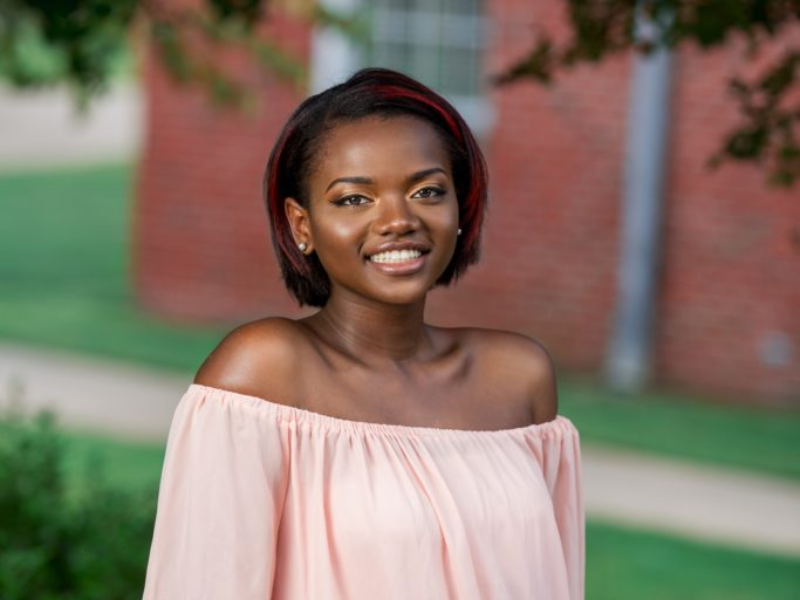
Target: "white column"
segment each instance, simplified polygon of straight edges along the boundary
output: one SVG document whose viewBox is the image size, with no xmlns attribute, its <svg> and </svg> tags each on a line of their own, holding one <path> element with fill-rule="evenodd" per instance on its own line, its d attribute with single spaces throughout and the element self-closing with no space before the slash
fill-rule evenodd
<svg viewBox="0 0 800 600">
<path fill-rule="evenodd" d="M 625 391 L 632 391 L 642 386 L 650 377 L 652 332 L 655 313 L 657 277 L 659 270 L 663 191 L 669 120 L 671 80 L 671 53 L 666 49 L 660 48 L 648 54 L 636 56 L 631 90 L 624 170 L 624 188 L 616 315 L 607 356 L 606 369 L 607 379 L 612 386 Z M 637 32 L 640 38 L 655 40 L 659 34 L 657 26 L 638 15 Z"/>
</svg>

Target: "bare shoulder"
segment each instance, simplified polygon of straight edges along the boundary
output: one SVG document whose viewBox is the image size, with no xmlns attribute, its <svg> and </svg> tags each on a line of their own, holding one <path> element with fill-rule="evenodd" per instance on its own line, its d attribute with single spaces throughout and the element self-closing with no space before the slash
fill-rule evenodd
<svg viewBox="0 0 800 600">
<path fill-rule="evenodd" d="M 263 398 L 281 403 L 294 404 L 292 399 L 298 396 L 297 383 L 299 356 L 306 345 L 306 335 L 301 327 L 293 320 L 281 318 L 265 318 L 239 326 L 224 337 L 200 367 L 194 379 L 194 383 Z"/>
<path fill-rule="evenodd" d="M 544 346 L 534 338 L 518 333 L 496 330 L 472 328 L 463 330 L 464 340 L 477 360 L 475 365 L 480 365 L 479 369 L 486 371 L 484 376 L 496 381 L 496 385 L 508 390 L 509 395 L 526 397 L 531 401 L 536 424 L 554 420 L 558 413 L 557 387 L 554 363 Z"/>
</svg>

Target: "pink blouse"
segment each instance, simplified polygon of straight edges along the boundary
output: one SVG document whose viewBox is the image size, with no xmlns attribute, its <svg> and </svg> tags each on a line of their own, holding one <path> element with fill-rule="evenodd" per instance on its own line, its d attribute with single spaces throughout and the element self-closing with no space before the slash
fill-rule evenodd
<svg viewBox="0 0 800 600">
<path fill-rule="evenodd" d="M 579 436 L 573 424 L 562 415 L 547 423 L 496 431 L 471 431 L 368 423 L 337 418 L 207 386 L 192 384 L 176 408 L 169 436 L 144 594 L 144 600 L 579 600 L 584 594 L 584 517 L 581 500 Z"/>
</svg>

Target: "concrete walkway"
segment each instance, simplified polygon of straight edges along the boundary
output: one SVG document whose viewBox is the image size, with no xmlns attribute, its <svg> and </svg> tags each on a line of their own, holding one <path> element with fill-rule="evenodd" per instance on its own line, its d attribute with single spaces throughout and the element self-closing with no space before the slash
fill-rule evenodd
<svg viewBox="0 0 800 600">
<path fill-rule="evenodd" d="M 0 172 L 102 163 L 129 160 L 137 154 L 143 138 L 144 102 L 140 90 L 132 84 L 119 84 L 104 95 L 93 99 L 87 112 L 80 114 L 72 96 L 63 88 L 39 91 L 18 91 L 0 85 Z"/>
<path fill-rule="evenodd" d="M 800 484 L 776 478 L 661 458 L 604 447 L 583 444 L 583 476 L 585 505 L 589 517 L 704 540 L 800 558 Z M 190 382 L 190 376 L 178 376 L 142 367 L 55 351 L 0 343 L 0 397 L 4 402 L 21 388 L 25 406 L 30 408 L 51 407 L 59 412 L 62 423 L 70 426 L 90 428 L 141 439 L 165 440 L 173 409 Z"/>
</svg>

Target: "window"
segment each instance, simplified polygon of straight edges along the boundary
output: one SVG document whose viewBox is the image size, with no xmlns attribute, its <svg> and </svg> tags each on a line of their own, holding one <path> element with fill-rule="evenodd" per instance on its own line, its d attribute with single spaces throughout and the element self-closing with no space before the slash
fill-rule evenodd
<svg viewBox="0 0 800 600">
<path fill-rule="evenodd" d="M 312 54 L 312 91 L 316 92 L 344 79 L 352 72 L 363 66 L 382 66 L 403 72 L 423 82 L 449 99 L 462 114 L 478 137 L 487 134 L 493 117 L 485 91 L 482 66 L 486 45 L 488 22 L 483 13 L 483 2 L 478 0 L 325 0 L 321 3 L 331 11 L 347 11 L 364 16 L 369 28 L 369 36 L 365 44 L 357 46 L 339 33 L 324 29 L 315 33 Z"/>
</svg>

